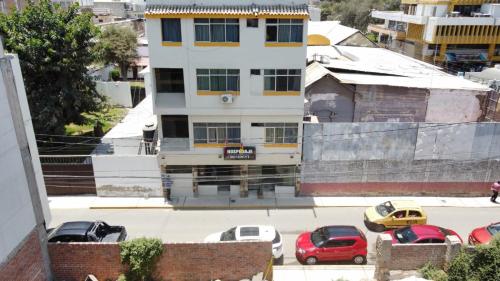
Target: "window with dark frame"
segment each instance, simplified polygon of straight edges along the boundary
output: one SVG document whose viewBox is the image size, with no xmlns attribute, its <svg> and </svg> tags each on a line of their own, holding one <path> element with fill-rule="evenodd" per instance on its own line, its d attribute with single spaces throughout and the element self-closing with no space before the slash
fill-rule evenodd
<svg viewBox="0 0 500 281">
<path fill-rule="evenodd" d="M 304 42 L 303 41 L 303 19 L 266 19 L 266 42 L 300 43 Z"/>
<path fill-rule="evenodd" d="M 189 138 L 189 124 L 187 115 L 161 115 L 162 128 L 162 132 L 163 138 Z"/>
<path fill-rule="evenodd" d="M 197 81 L 197 91 L 239 91 L 240 83 L 240 73 L 239 69 L 196 69 Z"/>
<path fill-rule="evenodd" d="M 264 69 L 264 91 L 300 91 L 301 83 L 301 69 Z"/>
<path fill-rule="evenodd" d="M 195 144 L 199 143 L 203 144 L 204 143 L 217 143 L 221 144 L 228 143 L 241 143 L 240 130 L 240 123 L 193 123 L 194 139 Z"/>
<path fill-rule="evenodd" d="M 182 42 L 181 29 L 181 23 L 180 19 L 176 18 L 163 18 L 162 20 L 161 18 L 162 34 L 162 41 L 165 42 Z"/>
<path fill-rule="evenodd" d="M 182 68 L 156 68 L 155 73 L 156 89 L 158 93 L 184 93 L 184 89 L 183 70 Z"/>
<path fill-rule="evenodd" d="M 253 18 L 251 19 L 247 19 L 247 27 L 256 28 L 258 28 L 259 19 L 255 19 Z"/>
<path fill-rule="evenodd" d="M 194 19 L 195 31 L 195 42 L 240 42 L 239 35 L 239 19 L 217 19 L 199 18 Z"/>
<path fill-rule="evenodd" d="M 260 75 L 261 72 L 260 69 L 251 69 L 251 73 L 249 74 L 254 75 Z"/>
</svg>

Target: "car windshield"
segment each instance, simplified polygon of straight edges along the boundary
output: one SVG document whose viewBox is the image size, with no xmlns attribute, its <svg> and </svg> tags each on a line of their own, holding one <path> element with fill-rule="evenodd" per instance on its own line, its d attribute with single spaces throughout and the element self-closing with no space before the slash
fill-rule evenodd
<svg viewBox="0 0 500 281">
<path fill-rule="evenodd" d="M 499 233 L 500 233 L 500 223 L 496 223 L 498 224 L 493 224 L 487 227 L 487 231 L 493 236 L 494 236 Z"/>
<path fill-rule="evenodd" d="M 386 216 L 394 211 L 395 209 L 389 200 L 377 206 L 376 207 L 377 212 L 382 216 Z"/>
<path fill-rule="evenodd" d="M 222 233 L 221 236 L 220 241 L 232 241 L 236 240 L 235 231 L 236 233 L 236 227 L 235 227 L 233 228 L 232 228 L 227 231 Z"/>
<path fill-rule="evenodd" d="M 326 240 L 327 242 L 327 237 L 325 233 L 325 229 L 324 228 L 320 228 L 311 233 L 311 240 L 313 244 L 317 247 L 320 247 Z"/>
<path fill-rule="evenodd" d="M 407 227 L 397 230 L 394 231 L 396 238 L 400 243 L 409 243 L 415 241 L 417 238 L 416 234 L 412 231 L 410 227 Z"/>
</svg>

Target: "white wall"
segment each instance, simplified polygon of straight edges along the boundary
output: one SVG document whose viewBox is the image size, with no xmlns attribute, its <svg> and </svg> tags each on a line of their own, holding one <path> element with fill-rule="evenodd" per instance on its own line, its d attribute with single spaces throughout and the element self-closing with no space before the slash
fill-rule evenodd
<svg viewBox="0 0 500 281">
<path fill-rule="evenodd" d="M 417 15 L 421 16 L 436 17 L 445 17 L 448 12 L 448 6 L 446 5 L 417 5 L 416 14 Z M 435 14 L 433 14 L 434 8 L 435 10 Z"/>
<path fill-rule="evenodd" d="M 500 4 L 483 4 L 481 7 L 481 13 L 488 14 L 495 18 L 500 18 Z"/>
<path fill-rule="evenodd" d="M 23 163 L 20 152 L 20 148 L 17 141 L 12 114 L 7 100 L 6 83 L 9 83 L 6 77 L 0 75 L 0 121 L 0 191 L 0 264 L 5 261 L 7 257 L 16 246 L 32 231 L 36 224 L 35 217 Z"/>
<path fill-rule="evenodd" d="M 477 92 L 471 91 L 450 90 L 432 89 L 429 96 L 425 123 L 426 122 L 438 123 L 461 122 L 476 122 L 482 113 L 479 99 L 475 96 Z"/>
<path fill-rule="evenodd" d="M 132 107 L 132 102 L 130 84 L 129 82 L 124 82 L 120 81 L 112 82 L 96 81 L 96 90 L 102 95 L 108 97 L 111 104 L 118 105 L 126 107 Z"/>
<path fill-rule="evenodd" d="M 109 196 L 113 195 L 128 196 L 143 196 L 146 192 L 150 196 L 162 196 L 160 172 L 156 155 L 133 155 L 127 156 L 119 155 L 93 155 L 92 158 L 97 192 L 99 196 Z"/>
</svg>

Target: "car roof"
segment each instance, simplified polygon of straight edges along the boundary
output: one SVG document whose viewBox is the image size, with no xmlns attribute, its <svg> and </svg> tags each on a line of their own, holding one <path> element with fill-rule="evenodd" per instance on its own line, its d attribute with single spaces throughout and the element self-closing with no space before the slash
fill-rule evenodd
<svg viewBox="0 0 500 281">
<path fill-rule="evenodd" d="M 360 232 L 359 231 L 356 227 L 347 225 L 338 225 L 334 226 L 327 226 L 323 227 L 327 230 L 327 234 L 329 235 L 329 238 L 336 238 L 345 237 L 360 236 Z"/>
<path fill-rule="evenodd" d="M 95 222 L 83 221 L 77 221 L 73 222 L 67 222 L 62 224 L 56 228 L 50 233 L 49 238 L 49 239 L 57 236 L 66 235 L 80 235 L 85 234 L 90 227 Z"/>
<path fill-rule="evenodd" d="M 245 240 L 260 240 L 271 241 L 275 238 L 276 234 L 276 230 L 273 226 L 265 225 L 243 225 L 236 227 L 236 240 L 240 241 Z"/>
<path fill-rule="evenodd" d="M 438 237 L 443 239 L 444 240 L 446 235 L 441 231 L 439 227 L 432 225 L 412 225 L 411 228 L 414 233 L 419 237 L 421 238 L 426 237 Z"/>
<path fill-rule="evenodd" d="M 422 210 L 421 206 L 418 205 L 415 201 L 411 200 L 390 200 L 392 201 L 388 201 L 394 206 L 395 209 L 415 209 Z"/>
</svg>

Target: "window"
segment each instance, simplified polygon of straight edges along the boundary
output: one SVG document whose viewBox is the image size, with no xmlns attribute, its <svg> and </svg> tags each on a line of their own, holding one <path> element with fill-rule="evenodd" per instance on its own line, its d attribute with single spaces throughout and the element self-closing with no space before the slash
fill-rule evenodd
<svg viewBox="0 0 500 281">
<path fill-rule="evenodd" d="M 301 79 L 301 69 L 265 69 L 264 72 L 264 91 L 300 91 L 301 83 L 300 79 Z"/>
<path fill-rule="evenodd" d="M 286 43 L 292 42 L 296 42 L 303 43 L 303 19 L 266 19 L 266 42 L 282 42 Z"/>
<path fill-rule="evenodd" d="M 409 213 L 409 217 L 421 217 L 421 213 L 418 211 L 410 210 Z"/>
<path fill-rule="evenodd" d="M 355 240 L 329 240 L 324 246 L 324 247 L 331 248 L 340 247 L 344 247 L 351 246 L 355 244 Z"/>
<path fill-rule="evenodd" d="M 180 42 L 182 41 L 181 32 L 181 24 L 180 19 L 171 18 L 163 18 L 165 19 L 161 19 L 162 27 L 162 41 L 167 42 Z"/>
<path fill-rule="evenodd" d="M 197 87 L 198 91 L 239 91 L 239 77 L 240 71 L 237 69 L 197 69 Z"/>
<path fill-rule="evenodd" d="M 251 69 L 251 75 L 260 75 L 260 69 Z"/>
<path fill-rule="evenodd" d="M 273 143 L 278 144 L 282 143 L 293 144 L 297 143 L 298 133 L 298 123 L 265 123 L 265 143 Z"/>
<path fill-rule="evenodd" d="M 156 88 L 157 92 L 162 93 L 184 93 L 183 69 L 164 68 L 155 69 Z"/>
<path fill-rule="evenodd" d="M 392 217 L 397 218 L 404 218 L 406 215 L 406 211 L 398 211 L 394 213 L 393 213 Z"/>
<path fill-rule="evenodd" d="M 258 19 L 247 19 L 247 27 L 256 28 L 258 28 Z"/>
<path fill-rule="evenodd" d="M 193 123 L 194 137 L 194 143 L 240 143 L 240 123 Z"/>
<path fill-rule="evenodd" d="M 239 42 L 239 19 L 194 19 L 195 27 L 195 42 Z"/>
<path fill-rule="evenodd" d="M 189 138 L 189 134 L 188 117 L 185 115 L 161 115 L 162 128 L 162 132 L 163 138 Z"/>
</svg>

